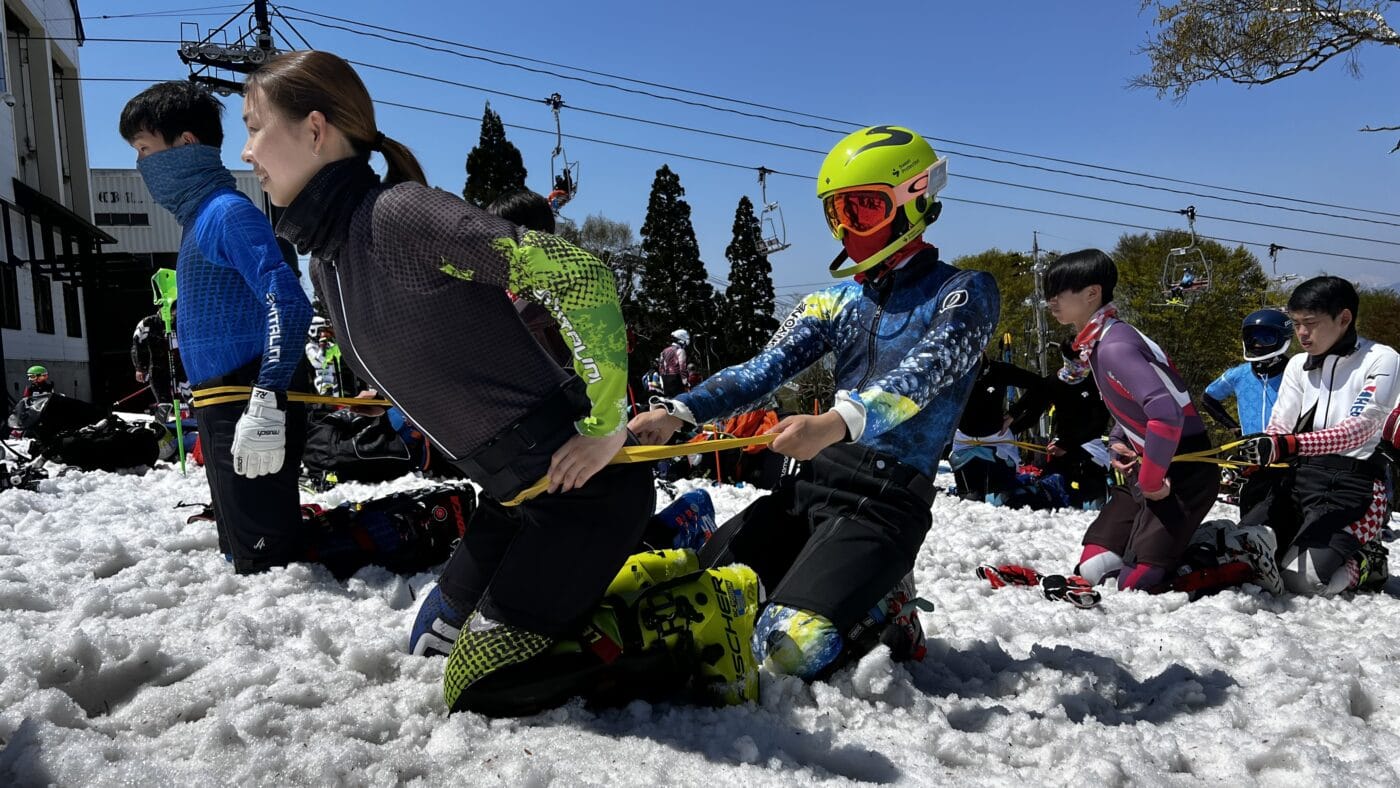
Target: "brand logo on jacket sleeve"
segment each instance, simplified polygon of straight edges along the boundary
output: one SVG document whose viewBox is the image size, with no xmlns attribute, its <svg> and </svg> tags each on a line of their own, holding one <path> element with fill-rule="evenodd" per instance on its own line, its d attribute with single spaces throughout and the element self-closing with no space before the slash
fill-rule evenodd
<svg viewBox="0 0 1400 788">
<path fill-rule="evenodd" d="M 968 291 L 964 289 L 960 289 L 948 294 L 944 299 L 940 307 L 939 312 L 944 312 L 965 305 L 969 299 Z"/>
</svg>

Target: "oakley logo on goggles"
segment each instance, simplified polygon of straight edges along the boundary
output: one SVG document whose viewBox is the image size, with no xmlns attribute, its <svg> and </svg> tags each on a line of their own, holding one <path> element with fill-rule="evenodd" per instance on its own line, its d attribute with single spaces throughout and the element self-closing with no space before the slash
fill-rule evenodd
<svg viewBox="0 0 1400 788">
<path fill-rule="evenodd" d="M 943 158 L 900 185 L 870 184 L 844 188 L 824 197 L 823 205 L 827 221 L 833 235 L 839 240 L 847 232 L 864 237 L 878 232 L 893 222 L 898 208 L 921 196 L 933 197 L 947 185 L 947 159 Z"/>
</svg>

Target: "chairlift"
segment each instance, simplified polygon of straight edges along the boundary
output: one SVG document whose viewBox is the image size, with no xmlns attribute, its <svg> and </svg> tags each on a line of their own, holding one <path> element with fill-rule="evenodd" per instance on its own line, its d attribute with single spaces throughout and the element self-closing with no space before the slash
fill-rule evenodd
<svg viewBox="0 0 1400 788">
<path fill-rule="evenodd" d="M 761 165 L 758 169 L 758 180 L 761 190 L 761 211 L 758 218 L 760 223 L 759 244 L 767 255 L 788 249 L 791 244 L 787 241 L 785 222 L 779 202 L 768 202 L 766 196 L 766 176 L 775 172 Z"/>
<path fill-rule="evenodd" d="M 1261 306 L 1267 306 L 1268 295 L 1276 288 L 1281 288 L 1300 277 L 1296 274 L 1290 274 L 1278 275 L 1277 270 L 1277 262 L 1278 252 L 1289 249 L 1276 243 L 1271 243 L 1268 248 L 1268 252 L 1271 262 L 1271 275 L 1268 280 L 1270 288 L 1266 289 L 1261 298 Z M 1282 311 L 1284 307 L 1275 307 Z"/>
<path fill-rule="evenodd" d="M 1213 270 L 1211 262 L 1197 244 L 1197 238 L 1194 228 L 1196 211 L 1193 205 L 1179 212 L 1187 217 L 1190 242 L 1185 246 L 1170 249 L 1164 264 L 1162 279 L 1162 294 L 1165 302 L 1155 305 L 1187 309 L 1203 294 L 1209 290 L 1213 280 Z"/>
<path fill-rule="evenodd" d="M 543 101 L 551 108 L 556 126 L 556 143 L 551 156 L 551 179 L 552 189 L 546 198 L 556 215 L 576 194 L 579 186 L 579 165 L 577 161 L 570 162 L 562 142 L 561 109 L 566 105 L 560 93 L 555 92 Z"/>
</svg>

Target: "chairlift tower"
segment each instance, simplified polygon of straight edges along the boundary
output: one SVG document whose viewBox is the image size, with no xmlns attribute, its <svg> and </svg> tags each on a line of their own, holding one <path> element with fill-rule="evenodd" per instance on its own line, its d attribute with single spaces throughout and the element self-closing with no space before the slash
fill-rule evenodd
<svg viewBox="0 0 1400 788">
<path fill-rule="evenodd" d="M 221 25 L 201 35 L 198 23 L 182 21 L 179 57 L 190 69 L 190 80 L 222 96 L 243 94 L 243 82 L 219 77 L 215 72 L 224 71 L 248 75 L 281 51 L 276 48 L 266 0 L 254 0 Z M 252 15 L 247 28 L 240 30 L 238 24 L 250 10 Z"/>
</svg>

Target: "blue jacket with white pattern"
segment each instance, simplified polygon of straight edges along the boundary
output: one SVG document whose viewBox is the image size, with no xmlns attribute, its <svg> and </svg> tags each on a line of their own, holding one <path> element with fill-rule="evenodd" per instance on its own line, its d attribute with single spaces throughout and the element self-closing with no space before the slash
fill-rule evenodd
<svg viewBox="0 0 1400 788">
<path fill-rule="evenodd" d="M 849 424 L 861 425 L 850 438 L 863 445 L 892 456 L 932 477 L 975 381 L 977 361 L 993 335 L 999 319 L 1000 296 L 994 279 L 985 272 L 962 271 L 939 260 L 935 249 L 927 249 L 875 282 L 846 281 L 807 296 L 782 324 L 766 348 L 750 361 L 722 370 L 677 399 L 700 424 L 746 411 L 830 351 L 836 359 L 837 408 Z M 854 411 L 860 418 L 845 417 Z"/>
</svg>

